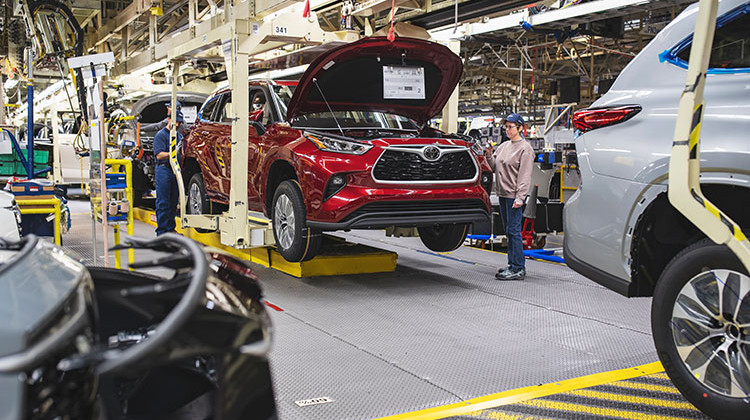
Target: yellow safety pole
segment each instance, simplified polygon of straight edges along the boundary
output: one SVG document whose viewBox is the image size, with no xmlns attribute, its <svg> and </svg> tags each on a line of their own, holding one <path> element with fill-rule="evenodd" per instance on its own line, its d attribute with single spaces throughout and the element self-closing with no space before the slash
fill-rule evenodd
<svg viewBox="0 0 750 420">
<path fill-rule="evenodd" d="M 118 172 L 121 166 L 124 166 L 126 178 L 126 187 L 124 191 L 125 196 L 129 204 L 129 209 L 127 213 L 127 233 L 130 237 L 134 235 L 133 201 L 132 172 L 132 161 L 128 159 L 106 159 L 106 164 L 111 165 L 114 171 Z M 135 260 L 134 251 L 131 247 L 128 251 L 128 259 L 129 265 L 134 263 Z M 120 237 L 120 228 L 116 224 L 115 229 L 115 240 L 119 245 Z M 120 268 L 119 263 L 119 251 L 116 251 L 116 255 L 117 263 L 116 268 Z"/>
<path fill-rule="evenodd" d="M 114 234 L 114 242 L 117 246 L 120 242 L 120 232 L 119 225 L 115 225 L 113 226 Z M 115 256 L 115 266 L 116 270 L 121 268 L 120 254 L 120 250 L 116 248 L 114 252 Z"/>
<path fill-rule="evenodd" d="M 19 207 L 20 214 L 45 214 L 54 213 L 55 218 L 54 221 L 54 236 L 56 245 L 61 245 L 61 229 L 60 225 L 61 217 L 61 205 L 59 199 L 54 198 L 52 199 L 38 199 L 40 200 L 28 199 L 16 200 L 16 202 Z M 45 206 L 43 207 L 29 208 L 25 206 Z"/>
<path fill-rule="evenodd" d="M 129 207 L 127 214 L 127 234 L 132 237 L 134 234 L 133 205 L 134 205 L 133 198 L 132 175 L 132 163 L 130 160 L 126 160 L 125 164 L 126 174 L 126 187 L 125 194 L 128 201 Z M 134 263 L 134 248 L 128 248 L 128 259 L 129 265 Z"/>
</svg>

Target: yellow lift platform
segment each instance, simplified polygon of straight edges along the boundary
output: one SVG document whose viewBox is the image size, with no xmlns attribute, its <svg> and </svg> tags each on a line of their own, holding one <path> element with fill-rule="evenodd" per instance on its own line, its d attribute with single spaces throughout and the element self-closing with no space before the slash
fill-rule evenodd
<svg viewBox="0 0 750 420">
<path fill-rule="evenodd" d="M 177 232 L 205 245 L 220 249 L 245 260 L 271 268 L 299 278 L 321 276 L 390 272 L 394 271 L 396 267 L 397 257 L 396 253 L 364 245 L 351 243 L 336 237 L 324 235 L 323 251 L 312 260 L 295 263 L 288 262 L 272 247 L 260 247 L 245 249 L 238 249 L 221 243 L 219 232 L 201 233 L 192 228 L 182 228 L 180 217 L 176 218 Z M 134 218 L 152 226 L 156 226 L 156 217 L 154 211 L 141 208 L 134 208 Z M 268 223 L 263 220 L 258 220 L 257 223 Z"/>
</svg>

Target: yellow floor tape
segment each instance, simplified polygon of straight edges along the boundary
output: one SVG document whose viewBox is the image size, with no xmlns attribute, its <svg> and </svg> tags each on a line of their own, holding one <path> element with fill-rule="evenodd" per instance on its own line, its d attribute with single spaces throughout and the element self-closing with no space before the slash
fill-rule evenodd
<svg viewBox="0 0 750 420">
<path fill-rule="evenodd" d="M 531 400 L 542 397 L 605 384 L 632 378 L 663 372 L 663 368 L 660 361 L 636 367 L 590 375 L 558 382 L 527 387 L 498 393 L 476 398 L 453 404 L 415 411 L 381 418 L 376 420 L 430 420 L 473 413 L 478 411 Z M 515 415 L 499 413 L 497 419 L 514 419 Z"/>
</svg>

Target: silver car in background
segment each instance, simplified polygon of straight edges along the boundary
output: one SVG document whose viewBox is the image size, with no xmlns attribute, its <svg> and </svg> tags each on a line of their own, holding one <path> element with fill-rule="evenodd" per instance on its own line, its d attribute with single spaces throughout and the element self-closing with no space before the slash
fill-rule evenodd
<svg viewBox="0 0 750 420">
<path fill-rule="evenodd" d="M 575 112 L 574 124 L 581 134 L 575 139 L 582 185 L 566 203 L 564 211 L 564 250 L 566 263 L 579 273 L 625 296 L 653 296 L 652 329 L 659 357 L 676 386 L 694 405 L 715 418 L 750 419 L 750 278 L 728 248 L 716 245 L 670 205 L 667 197 L 668 169 L 679 101 L 686 82 L 686 71 L 698 7 L 693 4 L 661 31 L 624 69 L 610 90 L 588 109 Z M 746 0 L 724 0 L 719 3 L 717 27 L 704 94 L 706 106 L 701 129 L 701 189 L 709 199 L 746 230 L 750 225 L 750 30 L 750 2 Z M 725 279 L 708 279 L 700 289 L 687 281 L 721 261 L 746 274 Z M 685 279 L 681 284 L 665 284 L 676 275 Z"/>
<path fill-rule="evenodd" d="M 21 225 L 21 213 L 15 199 L 14 195 L 6 191 L 0 190 L 0 238 L 1 238 L 7 241 L 16 241 L 20 239 Z"/>
</svg>

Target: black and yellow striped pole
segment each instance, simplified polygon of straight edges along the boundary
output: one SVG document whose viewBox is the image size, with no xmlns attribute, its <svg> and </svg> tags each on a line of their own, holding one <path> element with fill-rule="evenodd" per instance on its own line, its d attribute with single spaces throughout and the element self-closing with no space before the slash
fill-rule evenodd
<svg viewBox="0 0 750 420">
<path fill-rule="evenodd" d="M 669 184 L 668 195 L 670 203 L 712 240 L 718 244 L 725 244 L 735 253 L 746 268 L 750 271 L 750 243 L 743 233 L 740 227 L 706 198 L 700 190 L 700 132 L 704 106 L 703 93 L 715 28 L 718 4 L 718 0 L 701 0 L 688 65 L 686 85 L 680 100 L 669 168 Z"/>
<path fill-rule="evenodd" d="M 170 126 L 168 127 L 170 132 L 169 137 L 170 141 L 169 148 L 170 155 L 169 162 L 178 185 L 180 220 L 183 221 L 186 213 L 186 194 L 185 187 L 181 171 L 181 167 L 178 158 L 177 129 L 176 123 L 177 119 L 177 79 L 179 67 L 182 63 L 178 59 L 170 61 L 172 77 L 172 84 L 170 105 Z"/>
</svg>

